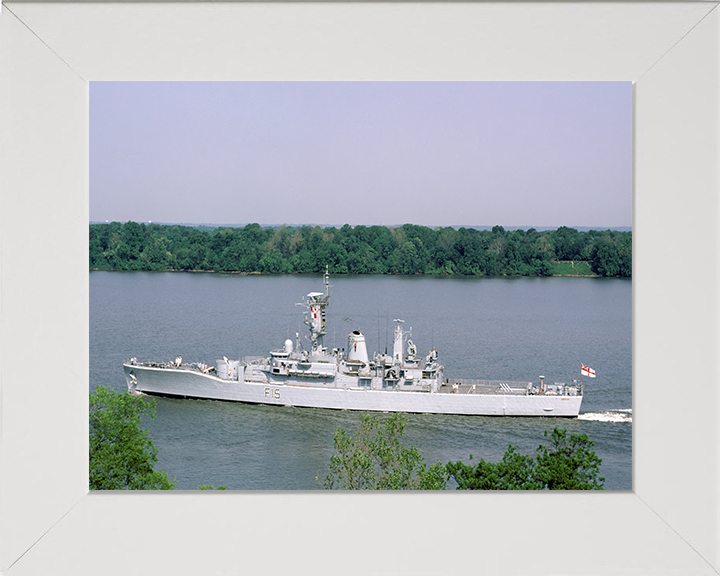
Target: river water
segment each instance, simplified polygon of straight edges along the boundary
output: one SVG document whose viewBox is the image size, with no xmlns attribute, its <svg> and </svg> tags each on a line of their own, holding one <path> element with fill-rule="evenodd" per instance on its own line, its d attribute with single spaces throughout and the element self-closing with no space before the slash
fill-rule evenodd
<svg viewBox="0 0 720 576">
<path fill-rule="evenodd" d="M 510 443 L 529 455 L 544 441 L 543 433 L 557 426 L 571 433 L 587 433 L 595 444 L 607 490 L 632 490 L 632 361 L 631 280 L 580 278 L 449 278 L 385 276 L 332 276 L 325 345 L 346 348 L 348 333 L 358 328 L 365 334 L 369 354 L 392 347 L 393 318 L 402 318 L 420 355 L 436 347 L 447 377 L 536 381 L 542 373 L 548 382 L 569 382 L 580 377 L 581 362 L 596 370 L 596 379 L 584 378 L 585 394 L 579 419 L 478 417 L 408 414 L 404 442 L 416 446 L 429 463 L 482 458 L 498 462 Z M 264 356 L 298 332 L 302 337 L 309 332 L 302 322 L 302 308 L 295 305 L 310 291 L 323 291 L 322 276 L 272 276 L 196 273 L 91 271 L 90 276 L 90 392 L 101 384 L 117 391 L 126 391 L 122 363 L 128 359 L 167 361 L 181 355 L 184 362 L 200 361 L 213 365 L 218 357 Z M 333 451 L 333 433 L 338 426 L 353 434 L 360 420 L 360 413 L 301 408 L 258 406 L 212 401 L 157 398 L 156 419 L 145 422 L 159 454 L 158 466 L 177 481 L 177 489 L 197 489 L 199 484 L 225 485 L 234 490 L 318 490 Z"/>
</svg>

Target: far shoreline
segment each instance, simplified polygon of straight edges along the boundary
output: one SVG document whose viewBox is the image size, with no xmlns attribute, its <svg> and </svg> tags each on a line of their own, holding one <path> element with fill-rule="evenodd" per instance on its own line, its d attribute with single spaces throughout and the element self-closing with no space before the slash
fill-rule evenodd
<svg viewBox="0 0 720 576">
<path fill-rule="evenodd" d="M 493 276 L 482 274 L 443 274 L 421 273 L 406 274 L 389 272 L 368 274 L 350 273 L 344 273 L 334 272 L 332 276 L 390 276 L 413 277 L 454 278 L 558 278 L 612 278 L 621 279 L 629 277 L 620 276 L 604 277 L 597 274 L 562 274 L 540 275 L 502 274 Z M 268 273 L 256 271 L 247 272 L 243 271 L 210 270 L 196 269 L 140 269 L 134 270 L 111 268 L 89 268 L 90 272 L 100 271 L 107 272 L 131 272 L 188 273 L 228 274 L 242 276 L 256 275 L 261 276 L 311 276 L 321 274 L 318 272 L 310 272 Z"/>
</svg>

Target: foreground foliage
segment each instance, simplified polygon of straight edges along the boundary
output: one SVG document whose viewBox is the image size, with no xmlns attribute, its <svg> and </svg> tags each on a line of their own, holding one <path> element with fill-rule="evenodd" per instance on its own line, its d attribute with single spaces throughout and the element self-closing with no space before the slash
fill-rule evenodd
<svg viewBox="0 0 720 576">
<path fill-rule="evenodd" d="M 330 458 L 330 472 L 323 481 L 324 488 L 391 490 L 419 489 L 424 490 L 445 489 L 447 485 L 447 474 L 440 462 L 428 468 L 416 447 L 406 447 L 400 441 L 405 425 L 404 417 L 400 413 L 389 416 L 382 425 L 376 416 L 364 415 L 357 433 L 354 437 L 348 435 L 345 429 L 337 428 L 334 439 L 335 453 Z"/>
<path fill-rule="evenodd" d="M 568 438 L 567 431 L 554 428 L 549 445 L 538 446 L 536 458 L 537 476 L 549 490 L 589 490 L 602 489 L 605 479 L 598 476 L 600 466 L 602 461 L 591 448 L 594 444 L 586 434 L 571 434 Z M 546 430 L 545 437 L 549 436 Z"/>
<path fill-rule="evenodd" d="M 354 437 L 341 428 L 336 429 L 334 440 L 335 451 L 330 460 L 330 471 L 323 481 L 323 487 L 330 489 L 390 490 L 405 489 L 436 490 L 447 489 L 449 480 L 454 480 L 460 490 L 602 490 L 605 479 L 598 476 L 601 460 L 592 449 L 593 443 L 586 434 L 568 435 L 566 430 L 555 428 L 550 435 L 545 431 L 546 442 L 537 448 L 535 457 L 518 453 L 516 447 L 510 445 L 500 462 L 494 463 L 481 459 L 475 466 L 460 462 L 438 463 L 428 467 L 416 447 L 403 445 L 401 441 L 406 419 L 399 412 L 388 417 L 382 424 L 376 416 L 364 415 Z"/>
<path fill-rule="evenodd" d="M 148 436 L 148 432 L 140 428 L 142 416 L 154 418 L 155 403 L 151 400 L 115 392 L 105 387 L 98 387 L 90 397 L 90 490 L 118 490 L 122 489 L 137 490 L 166 490 L 173 489 L 175 484 L 164 472 L 154 469 L 157 459 L 157 450 Z"/>
<path fill-rule="evenodd" d="M 591 448 L 594 444 L 586 434 L 572 435 L 568 437 L 567 431 L 555 428 L 551 434 L 548 444 L 541 445 L 537 448 L 535 460 L 530 456 L 517 453 L 515 447 L 510 445 L 501 462 L 491 463 L 481 460 L 475 467 L 461 462 L 447 463 L 447 471 L 457 483 L 459 489 L 480 490 L 603 490 L 604 478 L 598 477 L 601 460 Z M 545 437 L 549 437 L 546 430 Z"/>
<path fill-rule="evenodd" d="M 96 269 L 138 270 L 206 270 L 272 274 L 303 273 L 322 273 L 327 265 L 331 274 L 408 274 L 503 275 L 545 276 L 555 274 L 615 276 L 632 277 L 632 233 L 605 230 L 583 232 L 567 227 L 544 231 L 518 229 L 510 231 L 498 225 L 489 230 L 445 227 L 432 228 L 408 224 L 393 228 L 385 226 L 299 227 L 261 227 L 257 224 L 249 224 L 241 228 L 218 228 L 136 223 L 131 221 L 124 224 L 117 222 L 89 225 L 89 268 Z"/>
</svg>

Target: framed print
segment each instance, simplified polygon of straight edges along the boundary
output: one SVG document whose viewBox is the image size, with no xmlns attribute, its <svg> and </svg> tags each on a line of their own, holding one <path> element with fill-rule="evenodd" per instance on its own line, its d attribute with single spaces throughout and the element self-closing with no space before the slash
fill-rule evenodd
<svg viewBox="0 0 720 576">
<path fill-rule="evenodd" d="M 713 574 L 719 570 L 717 388 L 713 367 L 717 352 L 717 237 L 719 60 L 717 2 L 617 3 L 131 3 L 5 2 L 0 13 L 0 361 L 2 444 L 0 479 L 0 571 L 12 575 L 47 573 L 102 574 L 190 573 L 445 574 L 465 570 L 495 574 Z M 345 494 L 316 492 L 88 493 L 88 84 L 100 80 L 617 80 L 634 82 L 633 491 L 617 493 L 549 493 Z"/>
</svg>

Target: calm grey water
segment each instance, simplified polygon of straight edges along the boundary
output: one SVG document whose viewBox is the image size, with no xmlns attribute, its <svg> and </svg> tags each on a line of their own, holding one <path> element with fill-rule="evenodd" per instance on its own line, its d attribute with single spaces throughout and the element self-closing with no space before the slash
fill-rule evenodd
<svg viewBox="0 0 720 576">
<path fill-rule="evenodd" d="M 588 433 L 601 460 L 606 490 L 632 489 L 631 281 L 619 279 L 565 278 L 450 278 L 375 276 L 332 277 L 326 346 L 345 347 L 348 332 L 360 328 L 366 336 L 369 353 L 392 346 L 393 318 L 404 318 L 420 354 L 436 347 L 448 378 L 480 378 L 536 381 L 541 373 L 549 382 L 569 382 L 580 377 L 581 362 L 595 369 L 598 377 L 588 381 L 579 419 L 501 418 L 408 414 L 405 443 L 416 445 L 428 462 L 475 458 L 499 461 L 510 443 L 531 454 L 543 440 L 543 432 L 557 425 L 573 433 Z M 301 308 L 296 306 L 308 292 L 323 290 L 321 276 L 272 276 L 145 272 L 94 272 L 90 273 L 90 391 L 100 384 L 119 391 L 126 390 L 122 362 L 133 356 L 141 360 L 168 360 L 180 355 L 184 360 L 214 363 L 217 358 L 267 354 L 297 332 L 306 335 Z M 333 450 L 333 436 L 336 426 L 355 431 L 362 415 L 352 412 L 157 398 L 156 419 L 145 423 L 160 453 L 158 466 L 178 481 L 178 489 L 195 489 L 201 484 L 227 485 L 229 489 L 309 490 L 319 488 Z"/>
</svg>

